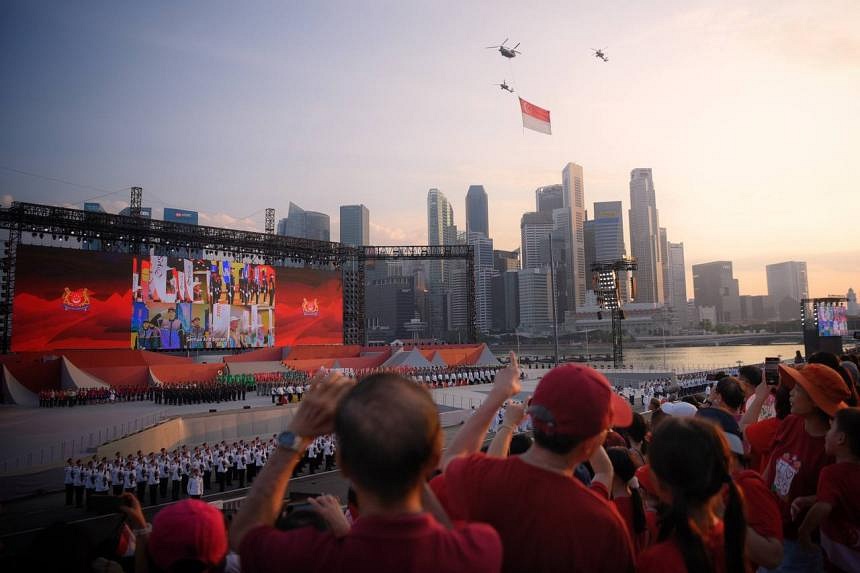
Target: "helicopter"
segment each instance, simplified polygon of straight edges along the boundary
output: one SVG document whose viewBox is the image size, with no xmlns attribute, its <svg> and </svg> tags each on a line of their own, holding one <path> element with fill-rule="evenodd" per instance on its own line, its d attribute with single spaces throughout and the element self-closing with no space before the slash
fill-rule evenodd
<svg viewBox="0 0 860 573">
<path fill-rule="evenodd" d="M 510 59 L 514 58 L 518 54 L 522 54 L 516 49 L 521 43 L 517 43 L 513 48 L 506 47 L 505 44 L 508 40 L 508 38 L 506 38 L 501 45 L 488 47 L 485 49 L 498 49 L 502 56 Z"/>
<path fill-rule="evenodd" d="M 507 85 L 505 80 L 500 84 L 492 84 L 498 86 L 503 90 L 507 91 L 511 93 L 514 93 L 514 89 Z"/>
<path fill-rule="evenodd" d="M 603 51 L 605 49 L 592 49 L 596 58 L 600 59 L 605 62 L 606 62 L 610 61 Z"/>
</svg>

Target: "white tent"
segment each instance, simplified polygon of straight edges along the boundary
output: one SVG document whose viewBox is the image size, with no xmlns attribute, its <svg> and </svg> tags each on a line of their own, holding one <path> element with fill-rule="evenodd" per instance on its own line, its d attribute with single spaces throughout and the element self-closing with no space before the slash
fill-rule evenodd
<svg viewBox="0 0 860 573">
<path fill-rule="evenodd" d="M 489 349 L 486 344 L 482 344 L 482 351 L 480 355 L 474 364 L 476 366 L 499 366 L 501 363 Z"/>
<path fill-rule="evenodd" d="M 25 387 L 14 377 L 5 365 L 2 365 L 2 393 L 4 403 L 30 407 L 39 407 L 39 399 L 38 395 Z"/>
<path fill-rule="evenodd" d="M 61 389 L 68 389 L 91 388 L 109 388 L 110 386 L 106 383 L 92 375 L 85 372 L 73 364 L 67 357 L 63 356 L 61 360 Z"/>
<path fill-rule="evenodd" d="M 399 351 L 387 361 L 383 365 L 383 367 L 404 367 L 408 368 L 427 367 L 431 366 L 431 364 L 416 347 L 408 351 Z"/>
<path fill-rule="evenodd" d="M 446 363 L 439 353 L 438 351 L 434 353 L 431 362 L 430 362 L 432 366 L 448 367 Z"/>
</svg>

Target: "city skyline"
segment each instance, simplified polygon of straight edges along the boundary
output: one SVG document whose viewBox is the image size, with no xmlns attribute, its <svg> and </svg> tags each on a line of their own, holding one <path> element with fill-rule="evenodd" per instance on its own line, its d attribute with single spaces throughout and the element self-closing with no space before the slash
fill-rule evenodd
<svg viewBox="0 0 860 573">
<path fill-rule="evenodd" d="M 506 2 L 493 7 L 463 6 L 456 22 L 447 17 L 447 8 L 430 4 L 385 9 L 338 4 L 322 7 L 262 5 L 253 10 L 192 6 L 165 7 L 12 3 L 0 23 L 3 74 L 17 79 L 0 94 L 1 166 L 97 188 L 83 188 L 0 169 L 0 193 L 18 200 L 80 206 L 91 198 L 115 213 L 126 205 L 128 185 L 144 187 L 144 204 L 157 211 L 166 206 L 200 211 L 200 224 L 263 230 L 263 209 L 273 207 L 286 217 L 289 200 L 329 215 L 334 236 L 339 205 L 363 202 L 372 212 L 372 242 L 422 244 L 426 239 L 425 196 L 433 186 L 449 195 L 454 211 L 464 215 L 467 186 L 483 184 L 490 201 L 489 233 L 500 250 L 518 247 L 520 216 L 533 209 L 535 188 L 560 183 L 559 171 L 568 161 L 583 165 L 587 202 L 622 200 L 627 210 L 627 176 L 634 167 L 653 168 L 661 223 L 672 242 L 684 242 L 689 298 L 692 264 L 730 259 L 743 294 L 766 294 L 765 265 L 792 260 L 808 261 L 809 295 L 841 294 L 860 281 L 860 258 L 834 213 L 854 199 L 851 150 L 860 148 L 859 76 L 860 46 L 849 17 L 860 12 L 855 1 L 742 3 L 666 2 L 653 8 L 594 7 L 588 3 L 546 3 L 533 9 Z M 553 136 L 523 133 L 514 99 L 489 88 L 512 69 L 517 91 L 553 113 Z M 510 64 L 482 47 L 510 35 L 522 43 L 523 55 Z M 608 45 L 609 64 L 594 61 L 588 49 Z M 559 30 L 578 31 L 575 43 Z M 808 208 L 821 216 L 798 218 Z"/>
</svg>

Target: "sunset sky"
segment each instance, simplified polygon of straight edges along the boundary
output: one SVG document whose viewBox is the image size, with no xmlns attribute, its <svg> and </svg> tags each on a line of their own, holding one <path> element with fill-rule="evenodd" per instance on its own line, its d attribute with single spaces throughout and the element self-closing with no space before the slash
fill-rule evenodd
<svg viewBox="0 0 860 573">
<path fill-rule="evenodd" d="M 457 225 L 465 228 L 464 197 L 469 184 L 483 184 L 489 194 L 491 235 L 498 249 L 518 248 L 520 214 L 534 208 L 534 188 L 561 181 L 561 169 L 570 160 L 584 167 L 586 202 L 620 199 L 629 208 L 629 172 L 636 167 L 652 167 L 661 226 L 667 227 L 670 241 L 684 243 L 687 265 L 721 259 L 733 260 L 742 294 L 766 294 L 764 264 L 789 260 L 807 260 L 811 295 L 844 294 L 849 286 L 860 289 L 860 248 L 855 230 L 860 188 L 860 3 L 856 0 L 497 2 L 194 2 L 174 3 L 6 1 L 0 9 L 0 195 L 17 200 L 74 205 L 115 190 L 97 200 L 114 213 L 127 204 L 129 185 L 144 187 L 144 205 L 201 210 L 201 224 L 260 229 L 266 206 L 285 216 L 289 201 L 331 215 L 333 240 L 338 238 L 338 205 L 362 202 L 370 208 L 372 243 L 426 244 L 426 193 L 435 186 L 452 199 Z M 551 110 L 553 136 L 523 131 L 516 95 Z M 523 53 L 511 62 L 485 48 L 507 38 Z M 608 64 L 593 58 L 590 48 L 607 48 Z M 518 92 L 513 96 L 492 85 L 505 79 Z M 75 185 L 24 175 L 20 171 L 61 179 Z"/>
</svg>

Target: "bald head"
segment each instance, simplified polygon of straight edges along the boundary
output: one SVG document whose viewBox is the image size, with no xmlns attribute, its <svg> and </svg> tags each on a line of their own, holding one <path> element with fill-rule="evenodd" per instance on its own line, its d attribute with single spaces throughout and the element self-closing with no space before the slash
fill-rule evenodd
<svg viewBox="0 0 860 573">
<path fill-rule="evenodd" d="M 437 462 L 441 447 L 441 431 L 437 408 L 427 390 L 400 376 L 392 374 L 380 374 L 368 377 L 354 387 L 339 404 L 335 417 L 335 429 L 338 438 L 340 462 L 346 474 L 359 486 L 386 501 L 397 501 L 422 480 Z"/>
</svg>

